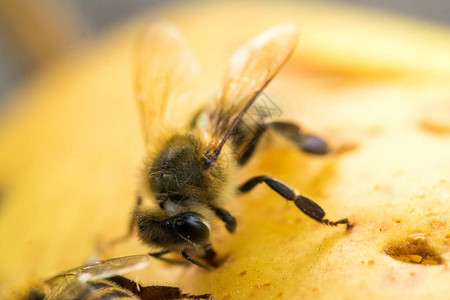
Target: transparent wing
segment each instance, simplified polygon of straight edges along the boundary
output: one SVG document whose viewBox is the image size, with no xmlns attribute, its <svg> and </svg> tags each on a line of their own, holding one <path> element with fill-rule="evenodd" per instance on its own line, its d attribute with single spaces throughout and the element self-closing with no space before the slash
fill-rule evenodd
<svg viewBox="0 0 450 300">
<path fill-rule="evenodd" d="M 136 270 L 142 269 L 148 266 L 150 259 L 149 255 L 135 255 L 133 256 L 129 256 L 100 261 L 95 263 L 70 270 L 64 273 L 64 275 L 71 275 L 76 278 L 80 281 L 90 281 L 100 279 L 108 278 L 116 275 L 120 275 L 126 273 Z"/>
<path fill-rule="evenodd" d="M 143 135 L 146 147 L 160 127 L 170 121 L 172 125 L 179 120 L 170 120 L 170 114 L 167 113 L 172 109 L 177 109 L 177 102 L 182 98 L 191 80 L 198 74 L 200 69 L 179 30 L 168 22 L 160 22 L 151 24 L 145 28 L 138 40 L 135 57 L 135 95 L 140 116 Z"/>
<path fill-rule="evenodd" d="M 245 44 L 238 48 L 232 55 L 221 87 L 219 91 L 216 103 L 211 106 L 207 112 L 209 119 L 209 135 L 212 140 L 208 151 L 217 151 L 217 147 L 221 147 L 228 137 L 231 132 L 257 97 L 270 81 L 276 74 L 294 51 L 298 40 L 298 29 L 296 25 L 291 23 L 287 23 L 276 26 L 253 38 Z"/>
<path fill-rule="evenodd" d="M 46 295 L 45 300 L 56 300 L 79 299 L 81 295 L 86 295 L 93 290 L 93 286 L 90 286 L 88 283 L 76 280 L 74 277 L 63 276 L 56 282 L 60 283 Z"/>
<path fill-rule="evenodd" d="M 76 295 L 91 288 L 86 282 L 101 279 L 108 278 L 144 268 L 147 267 L 150 262 L 150 257 L 147 255 L 134 255 L 106 260 L 72 269 L 57 275 L 45 281 L 48 291 L 49 289 L 47 299 L 71 299 L 65 296 L 72 295 Z"/>
<path fill-rule="evenodd" d="M 268 81 L 270 81 L 279 70 L 295 49 L 298 39 L 298 29 L 295 24 L 289 23 L 276 26 L 253 38 L 248 42 L 237 49 L 232 55 L 230 59 L 229 64 L 218 98 L 221 105 L 235 107 L 240 111 L 256 92 L 265 86 Z"/>
</svg>

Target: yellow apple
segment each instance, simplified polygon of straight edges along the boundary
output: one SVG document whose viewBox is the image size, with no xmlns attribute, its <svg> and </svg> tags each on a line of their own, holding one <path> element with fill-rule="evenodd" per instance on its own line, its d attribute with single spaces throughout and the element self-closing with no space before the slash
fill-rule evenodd
<svg viewBox="0 0 450 300">
<path fill-rule="evenodd" d="M 276 135 L 267 135 L 249 164 L 237 176 L 242 181 L 254 175 L 269 174 L 285 182 L 321 205 L 332 220 L 348 217 L 355 226 L 350 230 L 318 224 L 263 185 L 225 205 L 238 219 L 238 228 L 234 236 L 226 233 L 221 222 L 213 225 L 213 242 L 223 263 L 211 272 L 192 266 L 177 266 L 154 260 L 150 267 L 129 276 L 143 284 L 180 286 L 187 293 L 212 293 L 218 299 L 396 299 L 444 299 L 450 296 L 450 271 L 448 267 L 450 237 L 450 33 L 447 29 L 396 16 L 354 8 L 310 3 L 249 1 L 245 2 L 198 2 L 166 7 L 118 28 L 84 49 L 49 66 L 15 93 L 0 128 L 0 187 L 2 191 L 0 211 L 1 263 L 0 285 L 6 287 L 28 276 L 46 277 L 82 264 L 95 253 L 98 244 L 124 234 L 134 201 L 135 189 L 144 151 L 133 97 L 131 68 L 134 40 L 141 27 L 150 19 L 168 19 L 182 30 L 205 70 L 204 86 L 211 87 L 219 82 L 226 60 L 235 48 L 253 36 L 280 22 L 293 21 L 299 25 L 301 36 L 297 51 L 267 89 L 267 95 L 280 107 L 283 119 L 292 120 L 329 141 L 335 151 L 327 156 L 313 156 L 302 153 Z M 144 253 L 151 250 L 134 238 L 106 251 L 102 258 Z"/>
</svg>

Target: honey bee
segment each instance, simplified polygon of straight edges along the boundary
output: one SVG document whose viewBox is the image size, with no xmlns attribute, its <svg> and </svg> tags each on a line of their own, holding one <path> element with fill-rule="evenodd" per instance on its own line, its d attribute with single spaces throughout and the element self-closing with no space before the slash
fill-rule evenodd
<svg viewBox="0 0 450 300">
<path fill-rule="evenodd" d="M 160 250 L 149 255 L 170 262 L 176 262 L 163 256 L 170 252 L 180 253 L 187 261 L 209 270 L 214 266 L 213 258 L 216 253 L 210 241 L 210 222 L 208 213 L 223 221 L 227 230 L 231 233 L 235 232 L 237 224 L 236 218 L 221 205 L 238 194 L 249 192 L 260 183 L 264 183 L 288 201 L 292 201 L 306 215 L 323 224 L 334 226 L 341 224 L 351 225 L 347 218 L 335 221 L 324 218 L 325 212 L 320 206 L 277 179 L 266 175 L 256 176 L 239 185 L 233 180 L 239 168 L 245 165 L 256 149 L 258 142 L 268 129 L 282 135 L 303 151 L 314 154 L 324 154 L 328 152 L 328 145 L 324 140 L 314 135 L 304 133 L 297 125 L 287 122 L 265 122 L 264 114 L 259 115 L 261 122 L 253 126 L 245 126 L 246 113 L 291 55 L 296 47 L 298 32 L 296 25 L 290 23 L 278 25 L 255 37 L 237 49 L 231 56 L 225 76 L 217 92 L 198 110 L 191 109 L 187 92 L 189 84 L 199 67 L 179 30 L 171 24 L 162 22 L 149 25 L 139 39 L 136 56 L 135 88 L 136 100 L 141 122 L 146 154 L 141 186 L 130 223 L 130 236 L 136 227 L 141 241 Z M 147 208 L 144 204 L 144 199 L 151 199 L 155 205 Z"/>
<path fill-rule="evenodd" d="M 165 299 L 169 300 L 182 299 L 205 299 L 214 300 L 213 296 L 209 294 L 199 295 L 192 295 L 183 293 L 179 288 L 168 286 L 143 286 L 135 281 L 119 275 L 132 271 L 144 268 L 149 264 L 150 255 L 134 255 L 106 260 L 72 269 L 52 277 L 33 287 L 29 290 L 23 299 L 32 300 L 67 300 L 72 299 L 99 300 L 103 299 L 144 300 L 156 300 Z"/>
</svg>

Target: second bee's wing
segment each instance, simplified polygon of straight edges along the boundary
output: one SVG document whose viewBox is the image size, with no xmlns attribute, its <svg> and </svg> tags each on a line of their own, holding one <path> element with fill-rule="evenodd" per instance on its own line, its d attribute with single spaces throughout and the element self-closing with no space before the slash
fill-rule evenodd
<svg viewBox="0 0 450 300">
<path fill-rule="evenodd" d="M 136 270 L 142 269 L 148 266 L 150 259 L 149 255 L 135 255 L 131 256 L 128 256 L 110 259 L 101 261 L 88 265 L 83 266 L 78 268 L 67 271 L 65 274 L 69 274 L 74 276 L 80 281 L 88 281 L 112 277 L 112 276 L 119 275 L 130 272 Z"/>
<path fill-rule="evenodd" d="M 69 295 L 78 295 L 81 291 L 90 289 L 89 285 L 84 284 L 87 282 L 107 278 L 145 268 L 149 263 L 151 258 L 147 255 L 133 255 L 105 260 L 66 271 L 47 280 L 45 283 L 50 290 L 48 297 L 48 299 L 70 299 Z"/>
<path fill-rule="evenodd" d="M 188 48 L 182 35 L 178 29 L 169 23 L 165 22 L 159 22 L 148 25 L 139 38 L 136 50 L 135 59 L 135 95 L 140 116 L 143 135 L 146 146 L 161 126 L 166 124 L 170 121 L 171 125 L 180 120 L 171 120 L 168 111 L 176 108 L 185 91 L 190 80 L 198 74 L 200 69 L 192 53 Z"/>
<path fill-rule="evenodd" d="M 74 277 L 65 276 L 58 279 L 58 285 L 54 288 L 46 295 L 45 300 L 61 300 L 74 299 L 78 299 L 82 296 L 87 294 L 93 289 L 88 283 L 76 280 Z"/>
<path fill-rule="evenodd" d="M 218 94 L 216 101 L 207 112 L 209 116 L 209 134 L 212 141 L 208 148 L 209 156 L 215 151 L 217 157 L 221 148 L 239 121 L 258 96 L 280 69 L 294 51 L 298 40 L 298 29 L 296 25 L 291 23 L 287 23 L 276 26 L 253 38 L 248 42 L 240 47 L 232 54 L 224 80 Z M 210 157 L 213 161 L 215 157 Z"/>
</svg>

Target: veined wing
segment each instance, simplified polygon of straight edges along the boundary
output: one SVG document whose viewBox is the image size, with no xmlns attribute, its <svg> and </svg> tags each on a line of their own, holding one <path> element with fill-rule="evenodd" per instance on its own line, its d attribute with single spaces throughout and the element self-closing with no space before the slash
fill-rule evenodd
<svg viewBox="0 0 450 300">
<path fill-rule="evenodd" d="M 135 63 L 135 95 L 140 116 L 142 131 L 146 147 L 158 131 L 160 127 L 169 124 L 174 125 L 178 120 L 171 120 L 169 110 L 179 109 L 184 106 L 179 103 L 183 97 L 192 78 L 198 73 L 200 69 L 179 30 L 168 22 L 160 22 L 151 24 L 145 29 L 139 38 L 136 50 Z"/>
<path fill-rule="evenodd" d="M 46 280 L 45 284 L 50 291 L 48 293 L 47 299 L 67 299 L 71 295 L 77 295 L 78 292 L 91 288 L 84 283 L 91 281 L 107 278 L 137 270 L 147 267 L 150 262 L 150 257 L 147 255 L 133 255 L 101 261 L 69 270 Z"/>
<path fill-rule="evenodd" d="M 205 112 L 208 116 L 208 126 L 207 130 L 211 140 L 207 150 L 206 159 L 211 163 L 216 160 L 223 146 L 233 131 L 248 109 L 254 102 L 258 96 L 280 69 L 294 51 L 297 44 L 298 36 L 298 30 L 296 25 L 291 23 L 287 23 L 276 26 L 253 38 L 234 52 L 229 62 L 228 69 L 217 97 L 217 101 Z"/>
</svg>

